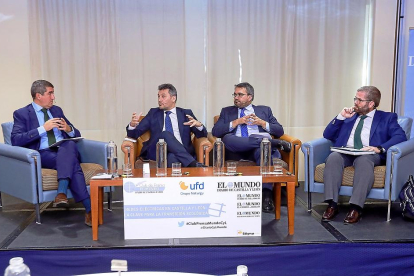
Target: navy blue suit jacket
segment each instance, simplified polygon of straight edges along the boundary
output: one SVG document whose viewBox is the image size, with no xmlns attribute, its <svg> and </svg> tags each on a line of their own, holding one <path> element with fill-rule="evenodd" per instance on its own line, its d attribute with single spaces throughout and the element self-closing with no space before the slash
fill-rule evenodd
<svg viewBox="0 0 414 276">
<path fill-rule="evenodd" d="M 370 132 L 369 146 L 382 146 L 385 150 L 394 145 L 407 140 L 406 136 L 404 131 L 398 123 L 396 114 L 394 113 L 376 110 L 373 120 Z M 339 147 L 346 146 L 348 140 L 355 122 L 359 115 L 355 114 L 353 117 L 343 120 L 333 119 L 326 128 L 323 134 L 324 138 L 331 140 L 335 147 Z M 381 159 L 386 159 L 386 153 L 380 155 Z"/>
<path fill-rule="evenodd" d="M 39 150 L 40 144 L 40 136 L 37 129 L 40 126 L 34 109 L 31 103 L 26 106 L 15 111 L 13 115 L 14 119 L 14 123 L 11 135 L 11 139 L 12 145 L 24 147 L 35 150 Z M 64 118 L 68 125 L 72 126 L 75 133 L 75 137 L 81 137 L 80 131 L 75 128 L 65 116 L 61 108 L 57 106 L 52 106 L 49 110 L 54 118 Z M 61 131 L 63 138 L 71 138 L 63 131 Z"/>
<path fill-rule="evenodd" d="M 213 126 L 212 133 L 215 136 L 221 138 L 230 132 L 229 125 L 231 121 L 238 119 L 238 108 L 235 106 L 228 106 L 221 110 L 219 119 L 215 125 Z M 282 125 L 278 123 L 275 117 L 273 116 L 271 108 L 266 106 L 257 106 L 253 105 L 254 112 L 256 116 L 265 121 L 269 123 L 270 133 L 272 135 L 276 138 L 278 138 L 284 134 L 284 131 Z M 260 126 L 258 126 L 259 132 L 268 132 Z M 236 133 L 237 128 L 236 128 L 231 131 L 233 133 Z"/>
<path fill-rule="evenodd" d="M 155 160 L 155 146 L 163 129 L 164 125 L 164 111 L 158 108 L 151 108 L 148 113 L 141 121 L 137 127 L 133 130 L 128 130 L 128 126 L 126 127 L 127 131 L 127 136 L 136 139 L 149 130 L 150 132 L 150 139 L 144 143 L 141 152 L 141 156 L 146 158 Z M 185 115 L 189 115 L 195 119 L 196 119 L 193 113 L 190 109 L 185 109 L 176 107 L 177 116 L 180 135 L 181 137 L 182 143 L 187 152 L 194 156 L 195 151 L 191 141 L 191 132 L 194 133 L 197 138 L 203 137 L 207 137 L 207 131 L 204 126 L 202 131 L 200 131 L 195 127 L 191 127 L 183 124 L 189 120 Z"/>
</svg>

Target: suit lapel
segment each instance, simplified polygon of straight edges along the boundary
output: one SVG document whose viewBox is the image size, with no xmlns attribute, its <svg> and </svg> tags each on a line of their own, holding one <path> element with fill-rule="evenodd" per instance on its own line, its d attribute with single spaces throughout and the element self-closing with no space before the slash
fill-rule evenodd
<svg viewBox="0 0 414 276">
<path fill-rule="evenodd" d="M 381 120 L 382 114 L 382 113 L 377 110 L 374 115 L 374 116 L 371 127 L 370 134 L 370 142 L 372 138 L 372 137 L 376 130 L 376 129 L 378 126 Z"/>
<path fill-rule="evenodd" d="M 185 119 L 185 115 L 182 109 L 178 108 L 176 108 L 177 116 L 178 125 L 180 134 L 180 137 L 183 137 L 184 129 L 184 125 L 183 125 L 186 120 Z"/>
<path fill-rule="evenodd" d="M 232 121 L 238 119 L 239 115 L 238 114 L 238 109 L 235 105 L 231 113 L 231 115 L 230 121 Z"/>
<path fill-rule="evenodd" d="M 34 129 L 39 127 L 40 126 L 37 118 L 36 112 L 31 104 L 30 104 L 28 108 L 28 112 L 30 124 L 31 124 L 30 129 Z"/>
<path fill-rule="evenodd" d="M 164 125 L 164 111 L 160 109 L 159 108 L 159 112 L 157 112 L 157 120 L 160 127 L 160 133 L 162 132 Z"/>
</svg>

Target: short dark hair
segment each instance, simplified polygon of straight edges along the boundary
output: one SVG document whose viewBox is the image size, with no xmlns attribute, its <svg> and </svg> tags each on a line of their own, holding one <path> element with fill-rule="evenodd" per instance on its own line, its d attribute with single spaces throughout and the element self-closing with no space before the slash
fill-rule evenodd
<svg viewBox="0 0 414 276">
<path fill-rule="evenodd" d="M 244 83 L 235 84 L 235 89 L 236 87 L 241 88 L 245 88 L 247 92 L 247 94 L 252 96 L 252 102 L 254 99 L 254 88 L 247 82 L 242 82 Z"/>
<path fill-rule="evenodd" d="M 36 97 L 37 92 L 38 93 L 42 95 L 46 92 L 46 88 L 49 87 L 54 88 L 54 86 L 49 82 L 45 80 L 36 80 L 38 81 L 34 81 L 31 88 L 31 94 L 33 99 L 37 98 Z"/>
<path fill-rule="evenodd" d="M 168 89 L 168 91 L 171 97 L 174 96 L 176 97 L 176 102 L 177 100 L 177 92 L 176 88 L 171 84 L 167 83 L 166 84 L 162 84 L 158 86 L 158 90 L 163 90 Z"/>
<path fill-rule="evenodd" d="M 378 88 L 377 88 L 374 86 L 363 86 L 356 91 L 358 92 L 365 92 L 367 96 L 367 99 L 373 101 L 375 105 L 375 107 L 378 107 L 380 103 L 381 97 L 381 93 Z"/>
</svg>

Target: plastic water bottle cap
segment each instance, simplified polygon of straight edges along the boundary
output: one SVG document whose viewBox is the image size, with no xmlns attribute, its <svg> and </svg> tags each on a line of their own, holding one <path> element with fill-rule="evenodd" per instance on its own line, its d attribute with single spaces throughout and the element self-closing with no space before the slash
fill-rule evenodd
<svg viewBox="0 0 414 276">
<path fill-rule="evenodd" d="M 219 142 L 221 141 L 221 138 L 216 138 L 216 141 Z"/>
<path fill-rule="evenodd" d="M 243 265 L 239 265 L 238 267 L 237 265 L 237 272 L 238 276 L 240 274 L 246 273 L 246 274 L 248 273 L 248 269 L 247 266 Z"/>
<path fill-rule="evenodd" d="M 159 142 L 162 143 L 164 142 L 164 139 L 159 139 Z"/>
<path fill-rule="evenodd" d="M 23 264 L 23 258 L 21 257 L 15 257 L 11 259 L 10 258 L 9 264 L 12 265 L 18 265 Z"/>
</svg>

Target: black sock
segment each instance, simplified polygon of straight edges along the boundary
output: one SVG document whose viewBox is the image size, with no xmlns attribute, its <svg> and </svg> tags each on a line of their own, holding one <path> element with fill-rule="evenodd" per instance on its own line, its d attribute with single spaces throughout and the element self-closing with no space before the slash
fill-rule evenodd
<svg viewBox="0 0 414 276">
<path fill-rule="evenodd" d="M 359 213 L 361 213 L 362 209 L 363 208 L 359 206 L 354 204 L 350 204 L 350 208 L 351 210 L 355 210 Z"/>
<path fill-rule="evenodd" d="M 332 200 L 327 200 L 324 202 L 328 203 L 329 207 L 332 207 L 336 209 L 338 206 L 337 202 L 335 202 Z"/>
</svg>

